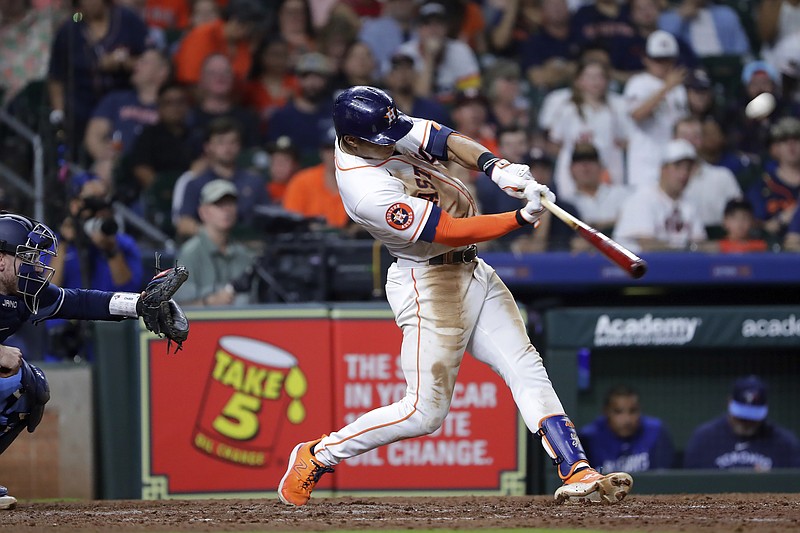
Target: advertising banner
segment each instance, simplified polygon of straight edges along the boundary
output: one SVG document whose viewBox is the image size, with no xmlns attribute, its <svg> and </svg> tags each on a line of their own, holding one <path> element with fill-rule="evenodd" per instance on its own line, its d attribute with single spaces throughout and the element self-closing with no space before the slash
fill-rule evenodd
<svg viewBox="0 0 800 533">
<path fill-rule="evenodd" d="M 524 494 L 525 442 L 527 431 L 521 422 L 510 392 L 501 378 L 488 367 L 466 354 L 459 371 L 450 411 L 441 428 L 431 435 L 395 442 L 337 465 L 335 479 L 337 493 L 415 491 L 419 492 L 434 491 L 509 494 Z M 399 401 L 405 395 L 406 385 L 400 365 L 401 332 L 389 313 L 339 313 L 334 309 L 333 331 L 335 422 L 338 427 L 351 422 L 364 412 Z"/>
<path fill-rule="evenodd" d="M 800 346 L 800 306 L 766 307 L 741 307 L 733 308 L 691 307 L 597 309 L 588 308 L 555 310 L 547 313 L 547 327 L 548 345 L 552 348 L 671 346 L 691 346 L 695 347 Z"/>
<path fill-rule="evenodd" d="M 204 312 L 190 314 L 191 334 L 182 351 L 174 355 L 166 355 L 166 341 L 142 333 L 142 410 L 143 498 L 155 498 L 226 493 L 274 495 L 278 483 L 285 470 L 289 454 L 296 443 L 313 437 L 332 425 L 332 412 L 326 399 L 331 397 L 330 323 L 327 308 L 288 311 Z M 319 488 L 324 491 L 331 482 L 323 480 Z"/>
<path fill-rule="evenodd" d="M 399 400 L 405 395 L 405 382 L 399 366 L 401 332 L 385 309 L 339 311 L 321 307 L 303 309 L 286 306 L 280 309 L 258 309 L 247 311 L 202 311 L 190 313 L 191 332 L 182 352 L 166 355 L 166 341 L 141 331 L 142 421 L 142 495 L 144 499 L 228 496 L 273 497 L 294 445 L 340 428 L 364 412 Z M 527 432 L 519 418 L 511 394 L 501 379 L 487 366 L 465 355 L 458 377 L 450 413 L 440 430 L 429 436 L 397 442 L 338 465 L 335 474 L 323 477 L 314 492 L 318 496 L 360 493 L 414 493 L 525 494 L 525 456 Z"/>
</svg>

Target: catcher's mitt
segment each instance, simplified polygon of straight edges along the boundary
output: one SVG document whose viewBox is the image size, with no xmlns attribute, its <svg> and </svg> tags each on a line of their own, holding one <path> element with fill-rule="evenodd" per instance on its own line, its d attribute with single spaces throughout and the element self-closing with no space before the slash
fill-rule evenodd
<svg viewBox="0 0 800 533">
<path fill-rule="evenodd" d="M 189 331 L 188 321 L 179 305 L 170 298 L 188 278 L 189 274 L 185 266 L 179 265 L 160 272 L 150 281 L 138 300 L 136 307 L 137 314 L 142 317 L 147 329 L 162 337 L 166 336 L 168 340 L 167 350 L 169 354 L 172 341 L 176 343 L 176 353 L 181 349 L 183 342 L 187 339 Z"/>
</svg>

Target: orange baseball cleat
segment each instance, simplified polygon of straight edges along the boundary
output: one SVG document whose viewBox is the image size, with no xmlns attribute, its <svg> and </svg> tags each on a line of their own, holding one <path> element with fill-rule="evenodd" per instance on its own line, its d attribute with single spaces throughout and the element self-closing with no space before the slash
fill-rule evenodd
<svg viewBox="0 0 800 533">
<path fill-rule="evenodd" d="M 314 441 L 300 443 L 294 448 L 290 456 L 287 470 L 280 482 L 278 489 L 278 494 L 282 502 L 289 505 L 302 506 L 306 504 L 311 497 L 311 493 L 322 475 L 334 472 L 334 468 L 323 465 L 317 461 L 312 451 L 314 446 L 320 442 L 324 436 Z"/>
<path fill-rule="evenodd" d="M 555 491 L 555 499 L 557 503 L 571 502 L 570 503 L 585 501 L 608 504 L 616 503 L 624 499 L 633 486 L 633 477 L 625 472 L 617 472 L 604 475 L 591 468 L 585 468 L 575 473 L 566 480 L 563 485 Z"/>
</svg>

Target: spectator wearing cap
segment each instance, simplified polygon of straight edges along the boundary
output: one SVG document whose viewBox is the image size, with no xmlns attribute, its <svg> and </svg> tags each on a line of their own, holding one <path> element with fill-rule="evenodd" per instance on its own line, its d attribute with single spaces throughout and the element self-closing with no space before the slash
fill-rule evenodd
<svg viewBox="0 0 800 533">
<path fill-rule="evenodd" d="M 626 164 L 627 183 L 634 186 L 653 184 L 658 181 L 661 168 L 659 158 L 664 146 L 672 137 L 674 126 L 680 118 L 687 114 L 687 99 L 686 90 L 684 86 L 685 69 L 676 65 L 678 54 L 678 43 L 672 35 L 664 31 L 659 30 L 654 32 L 648 37 L 644 62 L 646 70 L 631 77 L 626 86 L 623 94 L 629 115 L 631 119 Z"/>
<path fill-rule="evenodd" d="M 719 252 L 724 253 L 766 252 L 768 248 L 766 241 L 758 237 L 752 205 L 745 199 L 736 198 L 731 200 L 725 205 L 723 219 L 724 237 L 717 242 Z"/>
<path fill-rule="evenodd" d="M 245 85 L 242 102 L 245 106 L 255 111 L 258 116 L 262 135 L 266 135 L 270 118 L 277 110 L 287 104 L 291 97 L 298 93 L 299 85 L 292 66 L 289 62 L 288 45 L 282 38 L 275 36 L 267 36 L 262 41 L 254 55 L 253 64 L 249 79 Z"/>
<path fill-rule="evenodd" d="M 613 233 L 615 240 L 634 251 L 666 251 L 695 250 L 706 245 L 707 235 L 703 225 L 694 208 L 685 198 L 684 192 L 689 181 L 692 167 L 696 159 L 696 152 L 691 143 L 682 139 L 677 139 L 668 142 L 662 153 L 660 178 L 657 185 L 641 186 L 626 200 L 622 208 Z"/>
<path fill-rule="evenodd" d="M 289 181 L 294 174 L 298 171 L 300 167 L 298 154 L 293 145 L 291 139 L 287 136 L 282 136 L 275 141 L 267 144 L 267 152 L 269 156 L 268 168 L 267 187 L 270 199 L 275 203 L 282 203 Z"/>
<path fill-rule="evenodd" d="M 241 151 L 241 135 L 237 122 L 227 118 L 221 118 L 212 122 L 209 127 L 204 148 L 205 168 L 198 171 L 195 177 L 186 183 L 180 199 L 175 203 L 179 204 L 176 226 L 176 236 L 186 238 L 195 235 L 200 228 L 199 207 L 201 203 L 201 190 L 205 184 L 218 179 L 228 180 L 236 186 L 238 193 L 238 222 L 243 226 L 251 225 L 254 219 L 256 206 L 268 205 L 270 201 L 262 178 L 242 168 L 238 162 Z M 177 190 L 180 180 L 179 178 L 174 196 L 179 194 Z"/>
<path fill-rule="evenodd" d="M 256 302 L 250 280 L 245 278 L 254 258 L 250 251 L 242 244 L 233 240 L 231 234 L 237 220 L 237 200 L 239 192 L 235 184 L 229 180 L 217 179 L 208 182 L 200 189 L 200 203 L 198 207 L 198 215 L 201 223 L 197 234 L 183 244 L 178 252 L 177 261 L 188 268 L 191 273 L 189 278 L 176 293 L 174 299 L 185 306 L 211 306 L 242 305 Z M 243 291 L 240 285 L 245 285 Z"/>
<path fill-rule="evenodd" d="M 615 80 L 624 83 L 633 75 L 645 70 L 644 59 L 646 55 L 646 48 L 647 40 L 651 34 L 658 30 L 658 19 L 662 8 L 659 0 L 630 0 L 630 23 L 634 31 L 631 37 L 618 37 L 610 43 L 609 49 Z M 698 60 L 690 45 L 680 38 L 675 38 L 678 45 L 678 54 L 677 63 L 688 68 L 693 68 L 697 66 Z"/>
<path fill-rule="evenodd" d="M 800 195 L 800 119 L 793 117 L 784 117 L 770 129 L 770 152 L 776 161 L 777 165 L 770 164 L 766 165 L 760 180 L 756 181 L 747 191 L 746 197 L 753 205 L 756 218 L 760 223 L 761 228 L 771 237 L 782 240 L 795 213 Z"/>
<path fill-rule="evenodd" d="M 326 226 L 334 228 L 342 229 L 349 225 L 350 221 L 340 196 L 336 180 L 334 152 L 337 139 L 333 127 L 325 132 L 319 148 L 321 164 L 301 170 L 290 179 L 282 203 L 286 210 L 299 214 L 306 218 L 317 218 L 323 220 Z"/>
<path fill-rule="evenodd" d="M 129 162 L 134 180 L 124 188 L 122 183 L 117 185 L 117 192 L 125 193 L 129 202 L 135 202 L 141 195 L 143 213 L 148 220 L 170 234 L 174 231 L 170 217 L 170 209 L 175 182 L 180 175 L 192 165 L 192 152 L 188 124 L 189 111 L 188 96 L 184 87 L 178 84 L 168 84 L 159 91 L 157 103 L 158 111 L 158 122 L 144 128 L 136 140 L 130 154 Z"/>
<path fill-rule="evenodd" d="M 418 96 L 435 98 L 443 103 L 449 103 L 458 91 L 481 88 L 481 74 L 477 57 L 470 47 L 464 42 L 447 37 L 448 26 L 446 7 L 440 2 L 426 2 L 419 9 L 419 24 L 417 36 L 400 46 L 398 51 L 413 58 L 417 75 L 415 86 L 415 92 Z"/>
<path fill-rule="evenodd" d="M 688 112 L 692 116 L 702 120 L 710 116 L 715 116 L 715 95 L 712 89 L 712 83 L 710 78 L 704 69 L 700 68 L 695 68 L 688 73 L 685 83 L 687 94 Z"/>
<path fill-rule="evenodd" d="M 235 82 L 231 63 L 227 56 L 220 54 L 214 54 L 207 57 L 203 65 L 200 81 L 196 88 L 196 104 L 190 110 L 189 124 L 193 157 L 201 156 L 208 127 L 215 119 L 226 118 L 234 120 L 239 124 L 242 145 L 247 149 L 263 144 L 258 129 L 258 122 L 256 114 L 250 109 L 238 105 L 235 90 Z"/>
<path fill-rule="evenodd" d="M 701 157 L 701 151 L 703 144 L 703 129 L 701 121 L 695 117 L 690 116 L 680 119 L 675 127 L 675 138 L 686 140 L 691 143 L 699 155 L 694 161 L 689 182 L 685 191 L 686 200 L 693 205 L 698 216 L 706 227 L 721 227 L 723 220 L 724 209 L 728 201 L 742 196 L 742 191 L 733 173 L 727 168 L 710 164 Z"/>
<path fill-rule="evenodd" d="M 603 168 L 598 150 L 592 143 L 578 142 L 571 154 L 570 172 L 575 188 L 572 201 L 581 214 L 581 219 L 603 232 L 610 234 L 616 223 L 623 205 L 631 193 L 629 189 L 621 185 L 603 181 Z M 582 239 L 577 239 L 574 243 L 589 245 Z M 582 246 L 584 250 L 589 250 L 589 246 Z"/>
<path fill-rule="evenodd" d="M 541 93 L 569 84 L 575 74 L 580 47 L 575 30 L 571 24 L 570 15 L 566 0 L 543 0 L 541 4 L 542 25 L 539 32 L 535 33 L 521 45 L 521 66 L 532 86 Z"/>
<path fill-rule="evenodd" d="M 684 452 L 684 467 L 726 470 L 748 470 L 760 472 L 769 471 L 775 468 L 800 468 L 800 442 L 794 433 L 768 420 L 768 391 L 766 383 L 758 376 L 752 375 L 737 379 L 733 384 L 728 400 L 726 413 L 721 416 L 699 426 L 690 437 Z"/>
<path fill-rule="evenodd" d="M 191 30 L 183 39 L 173 59 L 176 81 L 187 84 L 199 83 L 204 63 L 209 56 L 216 54 L 222 54 L 230 60 L 234 77 L 238 86 L 242 86 L 251 70 L 254 41 L 258 27 L 265 15 L 262 6 L 255 0 L 231 0 L 223 10 L 221 19 L 201 25 Z"/>
<path fill-rule="evenodd" d="M 696 54 L 701 58 L 726 55 L 748 56 L 751 52 L 751 45 L 737 13 L 730 6 L 711 3 L 706 0 L 682 0 L 678 6 L 668 10 L 659 17 L 659 28 L 679 37 L 689 43 Z"/>
<path fill-rule="evenodd" d="M 570 98 L 562 107 L 557 119 L 548 132 L 548 138 L 558 153 L 555 174 L 555 182 L 561 199 L 572 199 L 576 189 L 571 173 L 571 159 L 573 147 L 579 143 L 591 143 L 600 154 L 600 164 L 607 174 L 606 180 L 616 184 L 623 184 L 625 180 L 623 151 L 628 139 L 629 121 L 623 99 L 609 90 L 610 74 L 607 65 L 598 61 L 590 60 L 581 62 L 570 93 Z"/>
<path fill-rule="evenodd" d="M 318 163 L 318 149 L 325 133 L 332 126 L 332 103 L 328 89 L 328 85 L 333 71 L 328 58 L 321 53 L 313 52 L 301 55 L 296 66 L 296 72 L 299 83 L 299 91 L 287 103 L 273 114 L 269 125 L 268 140 L 273 141 L 282 136 L 288 136 L 299 153 L 303 167 Z"/>
<path fill-rule="evenodd" d="M 379 17 L 363 19 L 358 38 L 369 46 L 376 61 L 384 73 L 387 69 L 390 59 L 402 44 L 411 40 L 415 27 L 415 20 L 416 4 L 414 0 L 387 0 L 382 3 L 382 9 Z"/>
<path fill-rule="evenodd" d="M 414 58 L 399 52 L 393 55 L 389 63 L 389 68 L 384 77 L 383 84 L 386 89 L 392 96 L 398 108 L 408 115 L 433 120 L 441 124 L 451 124 L 451 119 L 447 108 L 432 98 L 425 98 L 417 96 L 414 91 L 417 74 L 414 67 Z"/>
</svg>

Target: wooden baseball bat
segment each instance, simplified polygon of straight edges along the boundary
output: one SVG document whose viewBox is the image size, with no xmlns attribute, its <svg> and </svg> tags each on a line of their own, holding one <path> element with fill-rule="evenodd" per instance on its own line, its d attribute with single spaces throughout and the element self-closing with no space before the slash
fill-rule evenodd
<svg viewBox="0 0 800 533">
<path fill-rule="evenodd" d="M 542 196 L 541 203 L 545 208 L 569 226 L 599 251 L 634 278 L 641 278 L 647 271 L 647 262 L 618 243 L 555 204 Z"/>
</svg>

